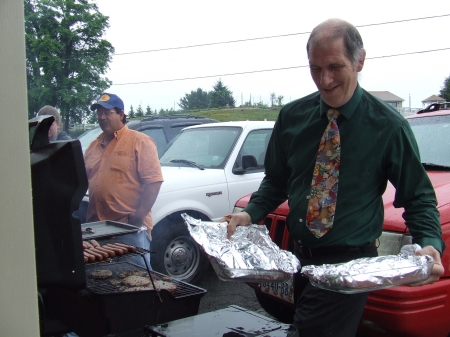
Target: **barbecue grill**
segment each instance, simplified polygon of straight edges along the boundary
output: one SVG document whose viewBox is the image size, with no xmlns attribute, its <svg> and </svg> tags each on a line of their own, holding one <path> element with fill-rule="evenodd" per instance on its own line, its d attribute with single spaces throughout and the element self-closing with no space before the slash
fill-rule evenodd
<svg viewBox="0 0 450 337">
<path fill-rule="evenodd" d="M 145 255 L 151 252 L 140 247 L 123 255 L 104 259 L 90 263 L 84 263 L 83 241 L 95 239 L 101 246 L 108 244 L 120 243 L 120 236 L 127 234 L 138 235 L 139 228 L 126 224 L 108 221 L 83 224 L 74 215 L 87 189 L 87 180 L 80 142 L 76 140 L 48 142 L 48 129 L 54 120 L 53 116 L 40 116 L 29 120 L 30 140 L 30 149 L 37 276 L 41 330 L 41 335 L 46 336 L 72 331 L 83 337 L 95 337 L 137 329 L 149 324 L 157 324 L 198 314 L 200 298 L 205 294 L 205 290 L 150 270 Z M 172 293 L 165 289 L 130 291 L 126 291 L 120 281 L 119 275 L 129 272 L 137 272 L 148 277 L 153 285 L 158 280 L 172 283 L 177 287 Z M 92 279 L 89 275 L 93 269 L 109 269 L 112 273 L 111 278 L 102 280 Z M 129 261 L 136 255 L 144 260 L 146 269 Z"/>
</svg>

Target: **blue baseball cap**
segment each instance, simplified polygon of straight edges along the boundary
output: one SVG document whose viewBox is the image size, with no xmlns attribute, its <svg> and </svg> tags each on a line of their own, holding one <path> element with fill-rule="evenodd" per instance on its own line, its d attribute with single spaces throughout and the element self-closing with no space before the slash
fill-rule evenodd
<svg viewBox="0 0 450 337">
<path fill-rule="evenodd" d="M 117 95 L 108 93 L 103 93 L 96 103 L 95 103 L 89 108 L 93 111 L 97 109 L 99 105 L 107 109 L 118 108 L 121 110 L 124 110 L 124 104 L 123 102 Z"/>
</svg>

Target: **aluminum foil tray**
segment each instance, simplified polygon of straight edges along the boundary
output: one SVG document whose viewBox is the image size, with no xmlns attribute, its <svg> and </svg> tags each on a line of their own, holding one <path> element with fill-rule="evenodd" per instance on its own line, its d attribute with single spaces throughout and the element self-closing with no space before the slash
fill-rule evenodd
<svg viewBox="0 0 450 337">
<path fill-rule="evenodd" d="M 301 272 L 305 276 L 309 278 L 312 285 L 324 289 L 344 293 L 354 293 L 365 292 L 420 282 L 426 280 L 430 275 L 434 263 L 433 258 L 427 255 L 421 256 L 401 253 L 401 254 L 358 259 L 340 264 L 326 264 L 318 266 L 312 265 L 303 267 Z"/>
<path fill-rule="evenodd" d="M 238 226 L 235 233 L 231 239 L 227 239 L 227 223 L 208 222 L 195 219 L 186 214 L 181 214 L 192 237 L 207 255 L 219 279 L 226 281 L 255 282 L 255 283 L 268 282 L 284 282 L 290 279 L 291 275 L 297 272 L 300 267 L 300 262 L 291 252 L 282 250 L 271 240 L 266 226 L 258 225 L 242 226 Z"/>
<path fill-rule="evenodd" d="M 120 235 L 128 234 L 138 232 L 140 228 L 129 224 L 115 221 L 99 221 L 86 223 L 81 224 L 82 238 L 84 240 L 90 239 L 105 238 Z"/>
</svg>

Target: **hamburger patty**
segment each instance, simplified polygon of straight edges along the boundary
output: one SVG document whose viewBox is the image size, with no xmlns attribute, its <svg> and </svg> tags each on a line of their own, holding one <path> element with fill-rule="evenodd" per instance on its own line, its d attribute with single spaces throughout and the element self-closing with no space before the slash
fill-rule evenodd
<svg viewBox="0 0 450 337">
<path fill-rule="evenodd" d="M 112 275 L 112 271 L 107 269 L 96 269 L 98 270 L 94 270 L 89 273 L 90 276 L 95 279 L 106 279 L 111 277 Z"/>
<path fill-rule="evenodd" d="M 148 286 L 150 283 L 150 279 L 146 277 L 145 277 L 133 275 L 125 277 L 122 281 L 122 284 L 133 287 Z"/>
</svg>

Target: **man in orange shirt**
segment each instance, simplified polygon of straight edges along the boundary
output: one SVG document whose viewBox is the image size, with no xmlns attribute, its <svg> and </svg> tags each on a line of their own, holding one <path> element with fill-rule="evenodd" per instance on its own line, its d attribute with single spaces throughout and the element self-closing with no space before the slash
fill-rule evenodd
<svg viewBox="0 0 450 337">
<path fill-rule="evenodd" d="M 156 146 L 154 141 L 145 134 L 129 129 L 126 125 L 126 118 L 123 101 L 115 94 L 104 93 L 95 104 L 91 105 L 91 110 L 96 111 L 99 124 L 103 132 L 99 137 L 90 144 L 84 155 L 85 163 L 89 185 L 89 203 L 87 213 L 87 222 L 109 220 L 127 223 L 140 227 L 145 226 L 146 230 L 137 235 L 133 234 L 121 236 L 121 239 L 129 243 L 146 249 L 150 249 L 150 235 L 152 227 L 151 209 L 158 195 L 163 179 Z"/>
</svg>

